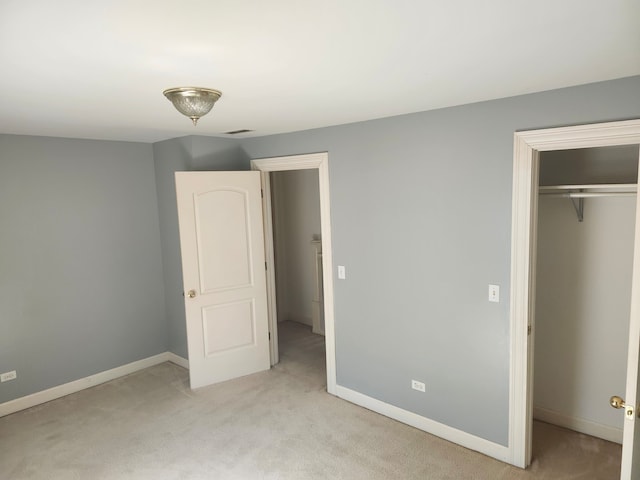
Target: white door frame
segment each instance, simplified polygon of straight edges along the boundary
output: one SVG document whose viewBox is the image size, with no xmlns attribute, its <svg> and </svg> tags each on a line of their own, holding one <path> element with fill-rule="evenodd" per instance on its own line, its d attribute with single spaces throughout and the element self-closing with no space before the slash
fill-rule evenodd
<svg viewBox="0 0 640 480">
<path fill-rule="evenodd" d="M 510 338 L 509 452 L 510 463 L 525 469 L 531 461 L 532 403 L 533 335 L 528 335 L 528 330 L 535 318 L 535 269 L 539 159 L 539 152 L 544 151 L 640 144 L 640 120 L 624 121 L 519 132 L 514 135 L 514 157 L 512 214 Z M 631 316 L 631 328 L 640 328 L 640 318 Z M 635 236 L 635 252 L 640 251 L 640 235 Z M 640 278 L 640 271 L 634 263 L 634 277 Z"/>
<path fill-rule="evenodd" d="M 277 323 L 273 231 L 271 208 L 271 199 L 270 172 L 311 169 L 318 169 L 319 182 L 321 233 L 322 251 L 325 334 L 327 382 L 327 392 L 336 396 L 335 332 L 334 324 L 333 266 L 332 259 L 331 228 L 329 185 L 328 152 L 251 160 L 251 168 L 262 172 L 263 208 L 265 231 L 265 256 L 267 264 L 267 290 L 269 317 L 269 329 L 271 333 L 271 354 L 272 364 L 278 361 L 278 352 Z"/>
</svg>

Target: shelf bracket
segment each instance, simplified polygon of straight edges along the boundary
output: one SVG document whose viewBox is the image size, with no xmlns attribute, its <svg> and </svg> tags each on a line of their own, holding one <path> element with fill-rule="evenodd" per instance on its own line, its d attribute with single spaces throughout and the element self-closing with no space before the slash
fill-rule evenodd
<svg viewBox="0 0 640 480">
<path fill-rule="evenodd" d="M 578 198 L 570 197 L 572 203 L 576 212 L 578 222 L 583 222 L 584 214 L 584 198 L 582 197 Z"/>
</svg>

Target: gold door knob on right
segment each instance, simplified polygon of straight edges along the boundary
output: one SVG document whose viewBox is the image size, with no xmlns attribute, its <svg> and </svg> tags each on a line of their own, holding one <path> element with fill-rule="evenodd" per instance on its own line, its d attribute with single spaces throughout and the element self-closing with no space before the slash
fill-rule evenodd
<svg viewBox="0 0 640 480">
<path fill-rule="evenodd" d="M 610 404 L 613 408 L 620 409 L 625 407 L 625 400 L 618 396 L 612 396 L 610 399 Z"/>
<path fill-rule="evenodd" d="M 190 298 L 194 298 L 196 295 L 196 291 L 194 290 L 190 290 L 187 292 L 187 296 Z"/>
</svg>

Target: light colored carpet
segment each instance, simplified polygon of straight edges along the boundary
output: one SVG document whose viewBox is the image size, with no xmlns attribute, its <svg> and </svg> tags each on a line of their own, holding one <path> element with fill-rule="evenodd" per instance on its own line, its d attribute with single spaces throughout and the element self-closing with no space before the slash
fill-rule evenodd
<svg viewBox="0 0 640 480">
<path fill-rule="evenodd" d="M 325 391 L 324 349 L 323 338 L 312 334 L 307 327 L 297 324 L 281 325 L 281 363 L 271 370 L 195 391 L 188 389 L 188 372 L 170 363 L 162 364 L 111 382 L 0 419 L 0 479 L 84 479 L 189 479 L 347 479 L 351 480 L 402 479 L 618 479 L 621 446 L 545 424 L 535 423 L 534 462 L 529 470 L 523 471 L 432 436 L 329 395 Z"/>
</svg>

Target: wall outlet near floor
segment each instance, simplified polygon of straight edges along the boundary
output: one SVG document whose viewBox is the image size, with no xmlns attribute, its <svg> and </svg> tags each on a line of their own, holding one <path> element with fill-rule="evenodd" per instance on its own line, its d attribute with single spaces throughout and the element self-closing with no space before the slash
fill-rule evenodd
<svg viewBox="0 0 640 480">
<path fill-rule="evenodd" d="M 2 374 L 0 374 L 0 382 L 4 382 L 16 379 L 17 377 L 17 373 L 14 369 L 14 371 L 7 372 Z"/>
<path fill-rule="evenodd" d="M 423 392 L 427 391 L 426 390 L 426 388 L 425 383 L 415 380 L 411 380 L 411 388 L 418 391 Z"/>
</svg>

